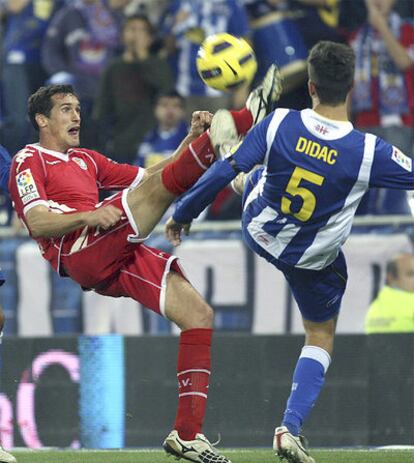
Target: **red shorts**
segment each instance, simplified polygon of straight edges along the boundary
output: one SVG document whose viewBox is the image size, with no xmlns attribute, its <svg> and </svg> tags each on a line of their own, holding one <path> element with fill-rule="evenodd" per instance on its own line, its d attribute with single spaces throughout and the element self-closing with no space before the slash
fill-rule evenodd
<svg viewBox="0 0 414 463">
<path fill-rule="evenodd" d="M 61 271 L 66 274 L 83 287 L 92 289 L 101 294 L 114 297 L 130 297 L 158 313 L 165 315 L 165 303 L 166 279 L 169 271 L 173 270 L 185 277 L 177 261 L 177 257 L 147 246 L 139 241 L 138 233 L 126 201 L 126 189 L 104 200 L 98 207 L 110 204 L 124 211 L 120 221 L 113 227 L 107 230 L 101 230 L 86 227 L 71 234 L 66 237 L 61 251 Z"/>
</svg>

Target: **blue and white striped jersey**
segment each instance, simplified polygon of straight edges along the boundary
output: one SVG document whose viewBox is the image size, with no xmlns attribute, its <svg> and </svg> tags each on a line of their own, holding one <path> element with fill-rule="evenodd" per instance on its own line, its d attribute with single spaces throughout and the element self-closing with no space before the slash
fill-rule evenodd
<svg viewBox="0 0 414 463">
<path fill-rule="evenodd" d="M 413 160 L 396 148 L 371 134 L 364 134 L 354 129 L 351 123 L 327 119 L 308 109 L 299 112 L 280 108 L 251 130 L 245 139 L 232 156 L 238 168 L 247 173 L 257 164 L 263 164 L 265 168 L 261 179 L 245 200 L 242 221 L 244 238 L 255 251 L 271 260 L 275 259 L 297 267 L 317 270 L 325 267 L 334 261 L 350 232 L 354 215 L 361 198 L 369 187 L 385 187 L 397 189 L 414 189 Z M 234 178 L 236 174 L 227 159 L 215 163 L 179 203 L 173 219 L 180 223 L 188 223 L 222 187 Z"/>
</svg>

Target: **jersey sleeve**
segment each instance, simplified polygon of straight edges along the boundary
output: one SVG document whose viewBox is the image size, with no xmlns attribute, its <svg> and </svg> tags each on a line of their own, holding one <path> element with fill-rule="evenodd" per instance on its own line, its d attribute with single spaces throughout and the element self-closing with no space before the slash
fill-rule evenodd
<svg viewBox="0 0 414 463">
<path fill-rule="evenodd" d="M 245 172 L 249 172 L 255 165 L 264 163 L 267 152 L 267 135 L 269 127 L 275 113 L 272 113 L 252 129 L 249 132 L 237 150 L 232 156 L 239 170 Z"/>
<path fill-rule="evenodd" d="M 98 188 L 102 190 L 120 190 L 129 187 L 131 184 L 139 182 L 144 173 L 144 169 L 139 167 L 127 164 L 120 164 L 95 151 L 89 152 L 93 157 L 97 170 L 97 180 Z"/>
<path fill-rule="evenodd" d="M 396 147 L 377 137 L 374 158 L 371 171 L 370 182 L 370 187 L 382 187 L 394 189 L 410 190 L 414 190 L 414 180 L 413 159 L 403 153 Z"/>
<path fill-rule="evenodd" d="M 15 155 L 12 161 L 9 180 L 9 189 L 11 198 L 14 204 L 14 207 L 19 217 L 23 218 L 28 211 L 34 206 L 41 205 L 49 206 L 45 188 L 46 175 L 42 160 L 39 154 L 36 152 L 23 149 Z"/>
<path fill-rule="evenodd" d="M 216 196 L 230 181 L 234 179 L 237 173 L 230 164 L 228 160 L 224 159 L 216 162 L 209 168 L 189 191 L 185 193 L 177 203 L 173 218 L 175 222 L 184 224 L 189 223 L 195 218 L 214 200 Z"/>
</svg>

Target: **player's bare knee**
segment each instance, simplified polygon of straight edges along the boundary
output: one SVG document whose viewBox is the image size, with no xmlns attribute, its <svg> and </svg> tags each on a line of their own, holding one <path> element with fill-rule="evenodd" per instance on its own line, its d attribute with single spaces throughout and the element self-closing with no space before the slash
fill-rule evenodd
<svg viewBox="0 0 414 463">
<path fill-rule="evenodd" d="M 214 320 L 214 311 L 207 303 L 203 301 L 204 302 L 200 303 L 195 312 L 194 322 L 196 326 L 193 326 L 193 328 L 212 328 Z"/>
</svg>

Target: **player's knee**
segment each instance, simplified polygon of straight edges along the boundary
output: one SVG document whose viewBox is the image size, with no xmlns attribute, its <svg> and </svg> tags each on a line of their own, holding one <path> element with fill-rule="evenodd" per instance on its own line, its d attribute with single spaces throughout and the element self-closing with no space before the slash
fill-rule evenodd
<svg viewBox="0 0 414 463">
<path fill-rule="evenodd" d="M 197 326 L 194 326 L 194 328 L 211 328 L 213 327 L 214 317 L 214 312 L 212 308 L 205 302 L 202 303 L 198 305 L 200 306 L 197 308 L 195 321 L 194 321 Z"/>
</svg>

